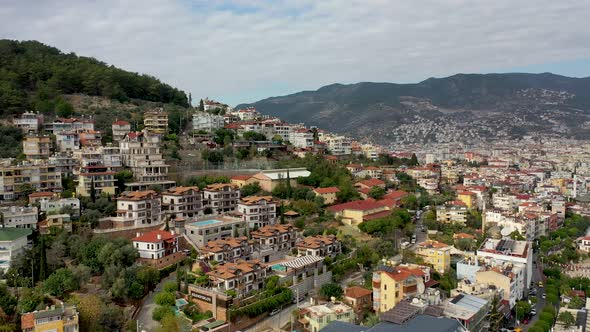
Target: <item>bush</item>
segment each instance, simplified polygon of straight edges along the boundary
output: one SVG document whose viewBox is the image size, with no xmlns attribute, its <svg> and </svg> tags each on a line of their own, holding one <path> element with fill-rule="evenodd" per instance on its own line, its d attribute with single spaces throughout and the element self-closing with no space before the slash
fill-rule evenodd
<svg viewBox="0 0 590 332">
<path fill-rule="evenodd" d="M 171 293 L 178 291 L 176 282 L 172 281 L 168 281 L 164 283 L 163 288 L 164 292 Z"/>
<path fill-rule="evenodd" d="M 45 280 L 44 285 L 44 290 L 49 293 L 56 296 L 61 297 L 66 293 L 75 290 L 79 289 L 80 286 L 72 271 L 66 268 L 62 268 L 57 270 Z"/>
<path fill-rule="evenodd" d="M 174 294 L 173 293 L 165 292 L 161 292 L 155 295 L 155 303 L 161 306 L 171 306 L 175 305 L 175 301 L 176 299 Z"/>
<path fill-rule="evenodd" d="M 323 285 L 320 290 L 320 293 L 324 298 L 329 299 L 332 297 L 339 298 L 343 295 L 343 290 L 341 286 L 339 284 L 335 283 L 330 283 Z"/>
<path fill-rule="evenodd" d="M 152 319 L 157 320 L 155 321 L 160 321 L 165 317 L 171 315 L 169 316 L 174 316 L 174 312 L 171 306 L 159 306 L 154 309 L 154 310 L 152 314 Z"/>
</svg>

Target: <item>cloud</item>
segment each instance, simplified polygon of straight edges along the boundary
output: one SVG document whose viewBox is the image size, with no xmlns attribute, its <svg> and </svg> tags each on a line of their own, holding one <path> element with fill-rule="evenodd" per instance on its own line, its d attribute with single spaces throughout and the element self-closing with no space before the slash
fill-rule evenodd
<svg viewBox="0 0 590 332">
<path fill-rule="evenodd" d="M 151 74 L 198 97 L 210 96 L 233 104 L 305 89 L 314 89 L 329 83 L 368 81 L 413 82 L 433 76 L 443 76 L 461 72 L 483 72 L 589 58 L 590 42 L 586 36 L 590 2 L 542 0 L 507 1 L 427 0 L 417 1 L 359 0 L 345 1 L 329 0 L 315 1 L 245 0 L 223 1 L 191 0 L 134 0 L 124 1 L 38 0 L 4 2 L 0 8 L 0 30 L 3 38 L 39 40 L 68 52 L 94 57 L 127 70 Z"/>
</svg>

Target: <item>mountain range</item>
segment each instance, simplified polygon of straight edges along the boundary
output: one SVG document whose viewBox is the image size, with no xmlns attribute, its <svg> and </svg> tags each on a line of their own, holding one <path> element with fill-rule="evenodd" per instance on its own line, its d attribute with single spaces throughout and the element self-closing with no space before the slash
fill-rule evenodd
<svg viewBox="0 0 590 332">
<path fill-rule="evenodd" d="M 331 131 L 348 134 L 356 138 L 383 143 L 471 142 L 475 140 L 516 139 L 527 136 L 538 137 L 565 137 L 581 139 L 590 138 L 590 78 L 573 78 L 547 73 L 538 74 L 508 73 L 504 74 L 459 74 L 443 78 L 431 78 L 415 84 L 376 83 L 336 84 L 325 86 L 315 91 L 305 91 L 285 96 L 273 97 L 249 104 L 240 104 L 237 109 L 252 106 L 262 113 L 276 116 L 290 123 L 303 123 Z"/>
</svg>

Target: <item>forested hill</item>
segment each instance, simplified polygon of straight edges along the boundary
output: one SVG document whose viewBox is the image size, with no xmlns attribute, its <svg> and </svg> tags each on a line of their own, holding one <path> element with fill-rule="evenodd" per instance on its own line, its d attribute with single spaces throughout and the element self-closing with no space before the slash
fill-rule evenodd
<svg viewBox="0 0 590 332">
<path fill-rule="evenodd" d="M 4 117 L 27 110 L 34 110 L 43 113 L 51 113 L 61 95 L 66 94 L 86 94 L 92 96 L 101 96 L 124 102 L 130 99 L 137 99 L 149 101 L 174 104 L 187 107 L 188 99 L 186 93 L 161 82 L 152 76 L 133 73 L 108 65 L 93 58 L 78 56 L 74 53 L 66 54 L 55 48 L 48 46 L 36 41 L 24 41 L 0 40 L 0 116 Z"/>
</svg>

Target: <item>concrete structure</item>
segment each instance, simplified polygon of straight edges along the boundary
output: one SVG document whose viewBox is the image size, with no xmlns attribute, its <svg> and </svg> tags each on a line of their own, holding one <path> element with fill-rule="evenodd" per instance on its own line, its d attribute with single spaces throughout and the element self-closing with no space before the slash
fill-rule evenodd
<svg viewBox="0 0 590 332">
<path fill-rule="evenodd" d="M 314 143 L 314 135 L 311 130 L 302 128 L 303 129 L 298 129 L 290 132 L 289 137 L 289 142 L 295 147 L 300 148 L 304 148 L 313 147 Z"/>
<path fill-rule="evenodd" d="M 149 190 L 147 191 L 124 192 L 117 199 L 117 204 L 116 217 L 111 218 L 114 223 L 117 227 L 138 227 L 162 224 L 163 220 L 160 197 L 155 191 Z"/>
<path fill-rule="evenodd" d="M 24 190 L 30 188 L 34 191 L 48 191 L 52 190 L 61 191 L 62 187 L 61 180 L 61 173 L 58 172 L 55 165 L 45 160 L 39 160 L 22 162 L 14 164 L 11 159 L 0 160 L 0 200 L 14 200 L 28 193 Z"/>
<path fill-rule="evenodd" d="M 285 184 L 288 178 L 290 179 L 291 187 L 297 187 L 297 179 L 300 177 L 308 177 L 311 173 L 304 168 L 292 168 L 288 169 L 282 169 L 264 170 L 252 176 L 249 183 L 258 182 L 263 191 L 271 192 L 281 183 Z"/>
<path fill-rule="evenodd" d="M 230 212 L 234 212 L 236 210 L 240 196 L 240 191 L 235 185 L 229 184 L 217 183 L 215 184 L 207 185 L 203 190 L 203 196 L 204 204 L 211 209 L 213 213 L 218 214 Z"/>
<path fill-rule="evenodd" d="M 240 235 L 245 234 L 247 226 L 245 222 L 241 219 L 224 216 L 215 216 L 213 217 L 185 223 L 184 230 L 185 235 L 188 237 L 193 244 L 199 247 L 206 245 L 209 241 L 230 238 L 236 234 Z"/>
<path fill-rule="evenodd" d="M 65 306 L 52 306 L 44 310 L 26 313 L 22 314 L 21 319 L 21 327 L 23 332 L 78 332 L 79 330 L 78 314 L 76 306 Z"/>
<path fill-rule="evenodd" d="M 234 262 L 238 260 L 249 260 L 253 251 L 253 246 L 246 236 L 241 237 L 235 237 L 223 239 L 208 241 L 206 245 L 199 247 L 199 251 L 201 254 L 201 259 L 203 259 L 220 263 L 225 262 Z"/>
<path fill-rule="evenodd" d="M 458 224 L 465 225 L 467 221 L 468 208 L 463 202 L 459 201 L 460 204 L 455 204 L 451 203 L 439 206 L 436 207 L 436 218 L 437 222 L 442 223 L 449 224 Z"/>
<path fill-rule="evenodd" d="M 116 172 L 110 170 L 110 168 L 102 165 L 95 165 L 91 166 L 87 166 L 81 167 L 78 176 L 76 190 L 77 196 L 90 197 L 93 187 L 97 198 L 104 194 L 112 196 L 116 194 L 117 187 L 115 183 L 116 181 L 115 176 Z"/>
<path fill-rule="evenodd" d="M 331 321 L 339 321 L 349 323 L 353 323 L 355 320 L 355 314 L 352 307 L 340 302 L 327 302 L 329 303 L 312 306 L 301 309 L 300 313 L 303 317 L 300 322 L 304 323 L 304 330 L 312 332 L 318 332 L 328 325 Z"/>
<path fill-rule="evenodd" d="M 389 207 L 383 203 L 372 200 L 359 200 L 331 206 L 326 209 L 334 213 L 336 218 L 341 218 L 343 223 L 351 225 L 357 226 L 364 221 L 387 216 L 391 213 Z"/>
<path fill-rule="evenodd" d="M 32 230 L 28 228 L 0 228 L 0 271 L 5 272 L 10 266 L 10 262 L 23 251 L 26 246 L 27 248 L 28 242 L 27 237 L 32 234 Z"/>
<path fill-rule="evenodd" d="M 200 216 L 204 215 L 203 195 L 199 188 L 195 186 L 184 187 L 183 186 L 172 188 L 162 193 L 162 204 L 167 215 L 177 218 L 186 218 Z"/>
<path fill-rule="evenodd" d="M 35 133 L 39 131 L 43 124 L 43 115 L 38 113 L 29 112 L 25 112 L 18 117 L 13 118 L 13 125 L 19 128 L 25 133 Z"/>
<path fill-rule="evenodd" d="M 451 247 L 445 243 L 429 240 L 418 244 L 416 248 L 416 255 L 421 256 L 424 260 L 425 263 L 432 265 L 437 272 L 441 273 L 445 273 L 449 271 L 451 262 L 450 255 Z"/>
<path fill-rule="evenodd" d="M 4 219 L 4 224 L 0 227 L 13 228 L 21 228 L 36 229 L 38 220 L 38 211 L 37 207 L 31 206 L 24 207 L 18 206 L 4 206 L 0 208 L 0 212 Z"/>
<path fill-rule="evenodd" d="M 533 256 L 532 243 L 527 241 L 519 241 L 508 239 L 486 239 L 480 248 L 477 252 L 477 257 L 490 258 L 498 261 L 512 263 L 519 263 L 524 265 L 525 281 L 524 287 L 527 288 L 531 285 L 532 281 Z"/>
<path fill-rule="evenodd" d="M 377 312 L 384 312 L 389 310 L 396 306 L 399 302 L 408 297 L 420 295 L 424 292 L 426 283 L 425 279 L 429 279 L 430 275 L 426 273 L 418 266 L 401 266 L 379 266 L 373 273 L 372 281 L 373 289 L 373 309 Z"/>
<path fill-rule="evenodd" d="M 53 229 L 60 229 L 64 230 L 69 233 L 73 232 L 72 231 L 72 225 L 71 216 L 68 214 L 56 214 L 52 215 L 48 215 L 45 220 L 38 223 L 40 234 L 51 234 Z"/>
<path fill-rule="evenodd" d="M 239 260 L 234 262 L 221 263 L 212 267 L 211 271 L 207 272 L 213 289 L 229 294 L 235 292 L 235 296 L 239 298 L 243 297 L 252 291 L 264 289 L 265 280 L 270 268 L 258 261 L 249 261 Z"/>
<path fill-rule="evenodd" d="M 162 156 L 159 145 L 160 140 L 157 135 L 150 135 L 143 132 L 132 132 L 127 135 L 119 144 L 121 156 L 122 164 L 128 167 L 132 170 L 136 183 L 130 183 L 126 184 L 130 190 L 134 186 L 143 184 L 146 188 L 150 185 L 161 185 L 164 189 L 168 189 L 171 185 L 168 179 L 168 173 L 169 167 Z"/>
<path fill-rule="evenodd" d="M 317 188 L 312 191 L 318 196 L 321 196 L 324 200 L 324 204 L 329 205 L 335 203 L 337 199 L 337 194 L 341 191 L 336 187 L 329 187 L 325 188 Z"/>
<path fill-rule="evenodd" d="M 448 300 L 443 303 L 443 312 L 444 316 L 454 319 L 457 319 L 468 331 L 475 332 L 488 331 L 484 327 L 484 321 L 491 303 L 487 300 L 482 299 L 475 296 L 464 294 L 460 294 Z"/>
<path fill-rule="evenodd" d="M 69 132 L 63 131 L 54 134 L 56 139 L 56 150 L 60 152 L 71 152 L 80 149 L 80 134 L 76 132 Z"/>
<path fill-rule="evenodd" d="M 165 110 L 161 109 L 150 110 L 145 112 L 143 116 L 144 118 L 144 129 L 148 131 L 149 133 L 161 135 L 168 133 L 168 113 L 164 111 Z"/>
<path fill-rule="evenodd" d="M 134 247 L 138 252 L 140 258 L 149 259 L 159 259 L 173 254 L 178 252 L 178 237 L 172 230 L 171 232 L 159 230 L 141 234 L 143 233 L 137 233 L 135 238 L 131 239 Z"/>
<path fill-rule="evenodd" d="M 342 252 L 341 248 L 341 244 L 337 237 L 333 235 L 319 235 L 315 236 L 309 236 L 304 238 L 296 244 L 299 255 L 306 256 L 306 255 L 326 257 L 335 257 Z"/>
<path fill-rule="evenodd" d="M 244 221 L 247 222 L 249 228 L 253 229 L 256 228 L 260 228 L 265 226 L 274 224 L 276 221 L 276 203 L 271 196 L 249 196 L 241 198 L 237 206 L 237 211 L 241 214 Z"/>
<path fill-rule="evenodd" d="M 127 134 L 131 132 L 131 126 L 129 122 L 121 120 L 118 120 L 113 123 L 111 127 L 112 129 L 112 135 L 113 141 L 118 142 L 124 139 L 124 138 Z"/>
<path fill-rule="evenodd" d="M 52 142 L 50 136 L 27 136 L 22 140 L 23 152 L 28 159 L 46 159 L 50 156 L 51 152 Z"/>
<path fill-rule="evenodd" d="M 87 119 L 67 118 L 58 118 L 52 122 L 44 123 L 44 130 L 53 134 L 56 134 L 62 132 L 71 132 L 78 133 L 86 131 L 94 131 L 94 120 Z"/>
<path fill-rule="evenodd" d="M 256 230 L 251 231 L 250 235 L 254 243 L 254 256 L 266 263 L 274 260 L 281 259 L 295 247 L 297 236 L 296 230 L 289 224 L 277 224 L 264 226 Z"/>
<path fill-rule="evenodd" d="M 216 115 L 204 112 L 194 112 L 192 120 L 192 124 L 193 130 L 198 131 L 206 131 L 210 132 L 224 127 L 225 122 L 224 121 L 224 117 L 220 115 Z"/>
</svg>

